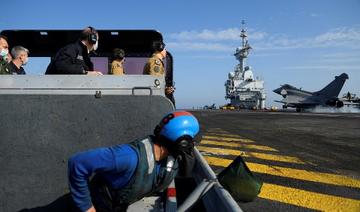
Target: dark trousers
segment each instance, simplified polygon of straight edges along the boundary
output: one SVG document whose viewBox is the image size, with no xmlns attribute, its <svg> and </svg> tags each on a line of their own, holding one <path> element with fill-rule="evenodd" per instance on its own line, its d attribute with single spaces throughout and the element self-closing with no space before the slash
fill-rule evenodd
<svg viewBox="0 0 360 212">
<path fill-rule="evenodd" d="M 105 184 L 101 179 L 101 178 L 96 176 L 91 180 L 90 185 L 90 190 L 92 201 L 97 212 L 126 212 L 127 208 L 128 208 L 129 204 L 125 203 L 117 203 L 113 198 L 111 195 L 109 190 Z"/>
</svg>

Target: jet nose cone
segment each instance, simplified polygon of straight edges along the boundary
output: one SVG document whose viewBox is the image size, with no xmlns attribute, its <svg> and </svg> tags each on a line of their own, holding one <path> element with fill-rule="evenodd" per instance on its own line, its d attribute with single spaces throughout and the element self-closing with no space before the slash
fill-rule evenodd
<svg viewBox="0 0 360 212">
<path fill-rule="evenodd" d="M 276 93 L 280 95 L 281 95 L 281 92 L 282 88 L 278 88 L 272 91 Z"/>
<path fill-rule="evenodd" d="M 349 79 L 349 78 L 348 74 L 344 73 L 343 73 L 339 76 L 337 77 L 340 77 L 342 79 Z"/>
</svg>

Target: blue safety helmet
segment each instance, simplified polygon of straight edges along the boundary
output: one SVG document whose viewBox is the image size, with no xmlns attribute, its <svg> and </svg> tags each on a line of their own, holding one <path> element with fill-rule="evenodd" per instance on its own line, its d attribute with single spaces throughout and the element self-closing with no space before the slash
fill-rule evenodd
<svg viewBox="0 0 360 212">
<path fill-rule="evenodd" d="M 155 135 L 163 136 L 164 137 L 168 140 L 173 142 L 177 142 L 179 138 L 189 137 L 193 140 L 198 133 L 199 131 L 199 124 L 197 119 L 190 113 L 186 111 L 174 111 L 170 113 L 164 116 L 164 117 L 159 124 L 155 129 Z"/>
</svg>

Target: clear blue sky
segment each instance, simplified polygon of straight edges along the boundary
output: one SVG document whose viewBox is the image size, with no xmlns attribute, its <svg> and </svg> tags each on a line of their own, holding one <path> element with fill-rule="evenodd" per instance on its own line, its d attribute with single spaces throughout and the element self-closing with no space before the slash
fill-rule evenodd
<svg viewBox="0 0 360 212">
<path fill-rule="evenodd" d="M 0 29 L 81 29 L 86 26 L 91 25 L 98 29 L 155 29 L 162 32 L 168 49 L 174 56 L 174 66 L 177 104 L 178 108 L 190 108 L 214 103 L 221 105 L 226 103 L 224 83 L 228 74 L 237 63 L 233 54 L 235 50 L 240 44 L 239 34 L 242 20 L 246 20 L 249 37 L 249 42 L 253 49 L 249 56 L 248 64 L 252 67 L 254 74 L 264 80 L 267 97 L 267 106 L 275 105 L 274 100 L 282 98 L 271 91 L 281 84 L 288 83 L 306 90 L 313 91 L 321 89 L 337 75 L 346 72 L 350 77 L 340 94 L 350 91 L 360 95 L 360 0 L 269 0 L 193 1 L 186 0 L 170 1 L 159 0 L 155 1 L 68 1 L 10 0 L 1 3 Z M 34 60 L 24 69 L 29 70 L 38 61 Z"/>
</svg>

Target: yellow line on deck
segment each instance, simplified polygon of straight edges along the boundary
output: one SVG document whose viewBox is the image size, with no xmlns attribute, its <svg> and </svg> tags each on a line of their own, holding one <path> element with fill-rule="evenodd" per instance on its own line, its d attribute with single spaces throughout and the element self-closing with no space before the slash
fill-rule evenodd
<svg viewBox="0 0 360 212">
<path fill-rule="evenodd" d="M 304 162 L 299 159 L 295 157 L 278 155 L 250 152 L 245 152 L 237 150 L 227 149 L 216 148 L 200 146 L 197 146 L 198 150 L 207 152 L 212 154 L 225 155 L 233 155 L 237 156 L 240 155 L 244 157 L 249 157 L 261 159 L 266 160 L 277 161 L 282 162 L 295 163 L 300 164 L 304 164 Z"/>
<path fill-rule="evenodd" d="M 229 142 L 218 141 L 210 140 L 206 140 L 202 139 L 200 144 L 204 144 L 220 146 L 232 147 L 236 147 L 243 148 L 252 149 L 268 151 L 273 151 L 277 152 L 279 151 L 275 149 L 270 147 L 261 145 L 245 144 Z"/>
<path fill-rule="evenodd" d="M 205 132 L 216 133 L 226 133 L 228 132 L 220 128 L 212 128 L 210 129 L 209 129 Z"/>
<path fill-rule="evenodd" d="M 296 179 L 301 180 L 328 184 L 349 187 L 360 188 L 360 180 L 358 180 L 345 176 L 327 173 L 316 172 L 296 169 L 277 166 L 270 166 L 256 163 L 246 162 L 246 163 L 250 170 L 254 172 L 261 173 L 278 176 L 283 177 Z M 214 165 L 223 167 L 227 167 L 232 161 L 232 160 L 225 159 L 207 156 L 204 157 L 210 165 Z"/>
<path fill-rule="evenodd" d="M 207 132 L 203 134 L 206 135 L 218 137 L 223 137 L 238 138 L 244 138 L 236 134 L 229 134 L 228 132 L 218 133 L 211 132 Z"/>
<path fill-rule="evenodd" d="M 294 205 L 307 208 L 324 211 L 352 211 L 356 212 L 360 211 L 360 201 L 358 200 L 347 198 L 330 195 L 313 192 L 277 185 L 264 183 L 260 192 L 259 197 L 266 199 Z"/>
<path fill-rule="evenodd" d="M 227 137 L 223 137 L 211 136 L 206 135 L 201 138 L 203 139 L 217 140 L 224 141 L 233 141 L 238 142 L 249 143 L 253 143 L 254 141 L 250 139 L 242 138 Z"/>
</svg>

